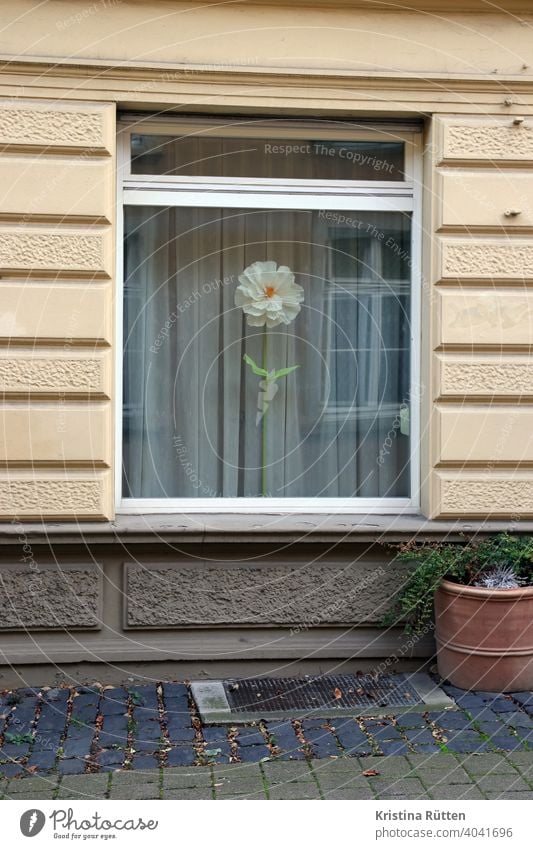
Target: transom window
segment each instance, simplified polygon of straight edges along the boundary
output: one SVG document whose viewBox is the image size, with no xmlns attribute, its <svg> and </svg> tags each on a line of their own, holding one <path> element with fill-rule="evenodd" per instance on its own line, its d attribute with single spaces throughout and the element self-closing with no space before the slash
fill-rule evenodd
<svg viewBox="0 0 533 849">
<path fill-rule="evenodd" d="M 122 510 L 227 510 L 398 511 L 417 507 L 418 369 L 417 209 L 415 200 L 417 133 L 392 127 L 378 129 L 332 122 L 317 124 L 246 120 L 227 122 L 125 122 L 120 135 L 122 158 L 119 189 L 124 207 L 120 277 L 123 288 L 120 432 L 123 461 L 117 492 Z"/>
</svg>

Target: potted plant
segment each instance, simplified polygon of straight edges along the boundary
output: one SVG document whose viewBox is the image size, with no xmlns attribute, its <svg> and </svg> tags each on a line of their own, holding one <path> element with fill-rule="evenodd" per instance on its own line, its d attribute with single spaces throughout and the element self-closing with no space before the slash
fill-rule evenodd
<svg viewBox="0 0 533 849">
<path fill-rule="evenodd" d="M 388 624 L 402 622 L 407 631 L 417 633 L 426 632 L 434 613 L 438 671 L 442 678 L 461 688 L 499 692 L 533 690 L 533 538 L 502 533 L 496 536 L 459 543 L 408 543 L 399 547 L 398 559 L 413 566 L 396 596 L 393 609 L 386 619 Z"/>
</svg>

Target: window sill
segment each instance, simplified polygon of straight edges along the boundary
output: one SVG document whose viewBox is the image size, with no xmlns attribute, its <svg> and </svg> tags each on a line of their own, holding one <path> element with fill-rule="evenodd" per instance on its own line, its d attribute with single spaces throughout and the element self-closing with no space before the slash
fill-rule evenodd
<svg viewBox="0 0 533 849">
<path fill-rule="evenodd" d="M 412 537 L 458 539 L 462 533 L 495 533 L 509 528 L 510 522 L 503 519 L 498 521 L 430 520 L 419 514 L 374 515 L 370 514 L 319 515 L 311 514 L 201 514 L 188 515 L 180 514 L 117 515 L 115 521 L 102 523 L 50 522 L 0 523 L 0 545 L 14 545 L 31 541 L 36 544 L 74 544 L 83 540 L 83 544 L 204 543 L 269 543 L 273 542 L 296 543 L 394 542 L 407 540 Z M 523 521 L 518 530 L 522 533 L 533 533 L 533 522 Z"/>
</svg>

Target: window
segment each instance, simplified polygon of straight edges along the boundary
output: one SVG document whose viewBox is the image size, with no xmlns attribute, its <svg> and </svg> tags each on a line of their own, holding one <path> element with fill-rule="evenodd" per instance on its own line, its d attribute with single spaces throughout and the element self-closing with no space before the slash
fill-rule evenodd
<svg viewBox="0 0 533 849">
<path fill-rule="evenodd" d="M 121 510 L 293 509 L 398 511 L 417 507 L 417 494 L 418 374 L 417 207 L 414 199 L 417 133 L 391 127 L 380 130 L 333 124 L 243 121 L 230 123 L 137 121 L 124 125 L 120 135 L 122 150 L 123 250 L 120 265 L 123 293 L 120 433 L 123 460 L 118 492 Z"/>
</svg>

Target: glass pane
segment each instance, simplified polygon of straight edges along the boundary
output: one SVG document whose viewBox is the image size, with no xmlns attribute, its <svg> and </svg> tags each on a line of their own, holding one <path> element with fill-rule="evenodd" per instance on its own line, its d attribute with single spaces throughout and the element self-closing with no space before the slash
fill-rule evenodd
<svg viewBox="0 0 533 849">
<path fill-rule="evenodd" d="M 133 135 L 131 142 L 131 165 L 133 174 L 242 178 L 400 181 L 404 179 L 404 142 L 358 141 L 320 141 L 297 139 L 270 139 L 217 137 L 211 135 L 187 136 Z"/>
<path fill-rule="evenodd" d="M 410 262 L 408 254 L 399 260 L 396 245 L 408 251 L 411 217 L 402 213 L 357 213 L 358 225 L 347 226 L 345 212 L 189 208 L 127 207 L 125 217 L 124 490 L 128 497 L 405 497 L 409 495 L 409 430 Z"/>
</svg>

